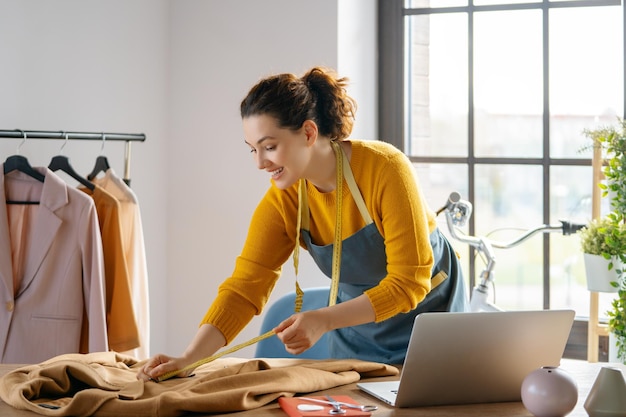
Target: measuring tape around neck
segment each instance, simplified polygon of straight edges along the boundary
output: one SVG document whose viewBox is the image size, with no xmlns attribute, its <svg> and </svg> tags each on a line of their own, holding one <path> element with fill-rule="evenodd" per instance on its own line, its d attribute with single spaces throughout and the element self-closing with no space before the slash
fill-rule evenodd
<svg viewBox="0 0 626 417">
<path fill-rule="evenodd" d="M 340 144 L 333 140 L 331 143 L 336 159 L 336 219 L 333 252 L 331 285 L 328 306 L 335 305 L 337 297 L 340 273 L 342 242 L 342 233 L 341 229 L 342 223 L 343 189 L 343 156 Z M 270 331 L 237 345 L 195 362 L 179 370 L 171 371 L 156 378 L 156 382 L 164 381 L 177 375 L 194 369 L 200 366 L 211 362 L 221 357 L 257 343 L 262 340 L 269 338 L 275 335 L 272 329 Z M 303 292 L 297 281 L 299 261 L 300 230 L 302 218 L 303 204 L 303 193 L 306 193 L 306 184 L 305 180 L 301 179 L 298 185 L 298 210 L 297 215 L 296 238 L 293 256 L 293 262 L 296 278 L 296 297 L 294 310 L 295 314 L 301 311 L 303 300 Z"/>
<path fill-rule="evenodd" d="M 329 306 L 335 305 L 337 299 L 340 274 L 342 243 L 342 223 L 343 189 L 343 152 L 340 144 L 333 140 L 331 143 L 336 159 L 336 211 L 335 234 L 335 239 L 333 248 L 332 269 L 332 275 L 329 299 Z"/>
<path fill-rule="evenodd" d="M 342 247 L 342 221 L 344 166 L 344 155 L 340 144 L 336 141 L 332 139 L 331 144 L 336 160 L 336 202 L 335 206 L 336 210 L 333 252 L 331 283 L 328 305 L 331 306 L 335 304 L 337 299 L 340 276 L 341 257 Z M 307 190 L 305 180 L 301 178 L 298 188 L 298 206 L 296 232 L 296 242 L 293 254 L 293 261 L 296 278 L 296 290 L 298 295 L 299 286 L 297 278 L 298 277 L 300 233 L 302 226 L 302 217 L 310 215 L 308 209 L 308 203 L 305 202 Z M 295 301 L 298 302 L 297 296 Z"/>
</svg>

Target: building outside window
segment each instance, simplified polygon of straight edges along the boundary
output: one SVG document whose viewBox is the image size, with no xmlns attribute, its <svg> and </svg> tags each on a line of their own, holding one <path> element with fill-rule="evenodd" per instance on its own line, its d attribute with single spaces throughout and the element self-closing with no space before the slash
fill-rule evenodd
<svg viewBox="0 0 626 417">
<path fill-rule="evenodd" d="M 591 217 L 592 169 L 589 143 L 582 133 L 583 129 L 616 123 L 617 117 L 624 117 L 624 8 L 620 0 L 526 1 L 506 0 L 383 0 L 379 2 L 381 55 L 379 100 L 381 137 L 404 150 L 414 163 L 422 189 L 431 207 L 437 210 L 444 202 L 451 191 L 457 191 L 475 207 L 472 218 L 465 232 L 476 235 L 487 235 L 496 240 L 509 241 L 527 229 L 543 224 L 557 224 L 563 219 L 586 223 Z M 552 233 L 537 235 L 516 248 L 496 251 L 495 303 L 505 310 L 573 308 L 579 317 L 589 316 L 589 294 L 586 288 L 583 260 L 578 237 Z M 466 245 L 452 241 L 463 261 L 470 289 L 485 264 Z M 600 317 L 608 309 L 612 295 L 600 296 Z M 444 219 L 439 218 L 440 227 L 446 231 Z"/>
</svg>

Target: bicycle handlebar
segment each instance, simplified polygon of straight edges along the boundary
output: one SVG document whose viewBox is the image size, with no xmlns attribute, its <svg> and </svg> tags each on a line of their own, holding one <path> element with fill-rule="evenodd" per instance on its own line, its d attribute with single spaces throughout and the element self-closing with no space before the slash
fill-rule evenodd
<svg viewBox="0 0 626 417">
<path fill-rule="evenodd" d="M 585 227 L 585 225 L 577 224 L 563 220 L 559 220 L 561 224 L 559 225 L 542 225 L 529 230 L 523 234 L 512 240 L 504 243 L 495 241 L 491 241 L 491 243 L 494 247 L 506 249 L 516 246 L 522 243 L 534 235 L 540 232 L 546 233 L 551 232 L 561 231 L 563 235 L 570 235 Z"/>
<path fill-rule="evenodd" d="M 472 206 L 470 202 L 462 200 L 458 192 L 452 192 L 444 206 L 436 212 L 438 216 L 441 212 L 445 212 L 446 221 L 449 231 L 454 239 L 467 244 L 475 248 L 484 256 L 486 264 L 480 276 L 480 281 L 473 291 L 470 301 L 471 311 L 496 311 L 501 309 L 494 304 L 488 301 L 488 283 L 493 283 L 496 260 L 494 248 L 506 249 L 511 248 L 520 244 L 539 232 L 551 232 L 560 231 L 565 235 L 570 235 L 587 226 L 566 221 L 560 220 L 561 225 L 541 225 L 528 230 L 517 237 L 507 242 L 491 240 L 485 236 L 460 235 L 457 228 L 465 225 L 472 212 Z"/>
<path fill-rule="evenodd" d="M 534 235 L 540 232 L 552 232 L 561 231 L 563 235 L 570 235 L 587 226 L 585 225 L 564 220 L 560 220 L 561 225 L 550 225 L 544 224 L 528 230 L 519 236 L 507 242 L 497 241 L 485 238 L 487 237 L 465 236 L 459 235 L 457 231 L 457 226 L 463 226 L 471 216 L 472 206 L 469 202 L 461 199 L 459 192 L 452 192 L 449 197 L 446 203 L 437 213 L 445 212 L 448 229 L 454 238 L 460 241 L 480 249 L 490 246 L 497 248 L 506 249 L 519 245 Z"/>
</svg>

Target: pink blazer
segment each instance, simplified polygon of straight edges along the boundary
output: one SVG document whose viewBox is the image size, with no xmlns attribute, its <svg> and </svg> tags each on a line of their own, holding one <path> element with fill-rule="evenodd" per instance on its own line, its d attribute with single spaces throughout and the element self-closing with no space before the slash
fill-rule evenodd
<svg viewBox="0 0 626 417">
<path fill-rule="evenodd" d="M 6 176 L 0 163 L 0 358 L 2 363 L 36 363 L 64 353 L 79 352 L 83 326 L 89 352 L 108 351 L 104 297 L 104 280 L 102 246 L 95 207 L 92 199 L 84 193 L 67 185 L 60 177 L 44 167 L 34 168 L 46 176 L 44 184 L 18 171 L 9 172 Z M 8 220 L 6 198 L 9 192 L 12 200 L 32 200 L 34 195 L 39 203 L 25 254 L 24 272 L 18 289 L 13 289 L 13 277 L 10 232 Z M 84 316 L 89 320 L 83 324 Z"/>
</svg>

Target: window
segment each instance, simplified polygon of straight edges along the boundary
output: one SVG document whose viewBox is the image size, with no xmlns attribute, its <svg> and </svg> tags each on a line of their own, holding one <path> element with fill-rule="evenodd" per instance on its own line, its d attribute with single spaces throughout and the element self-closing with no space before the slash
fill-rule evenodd
<svg viewBox="0 0 626 417">
<path fill-rule="evenodd" d="M 490 235 L 493 239 L 508 241 L 526 229 L 564 219 L 586 223 L 591 217 L 591 152 L 584 152 L 588 144 L 582 129 L 615 123 L 618 117 L 624 117 L 624 21 L 626 12 L 620 0 L 575 0 L 569 1 L 525 0 L 381 0 L 379 4 L 380 80 L 380 137 L 403 149 L 413 162 L 429 204 L 434 210 L 442 206 L 450 192 L 457 191 L 475 207 L 466 232 L 475 235 Z M 495 303 L 505 309 L 575 308 L 578 316 L 589 316 L 589 301 L 578 237 L 550 233 L 536 236 L 517 247 L 496 252 Z M 463 259 L 469 287 L 473 286 L 484 265 L 468 247 L 451 240 Z M 607 310 L 612 296 L 601 295 L 600 315 Z"/>
</svg>

